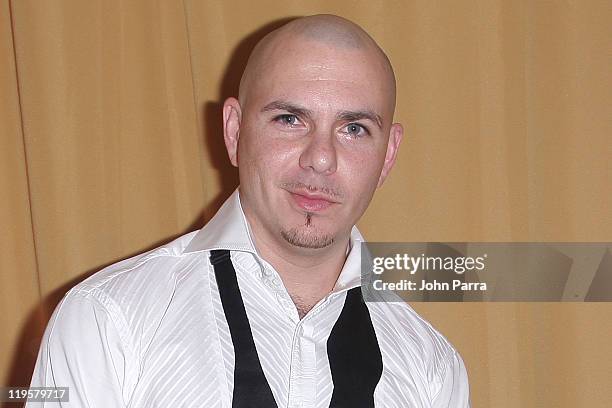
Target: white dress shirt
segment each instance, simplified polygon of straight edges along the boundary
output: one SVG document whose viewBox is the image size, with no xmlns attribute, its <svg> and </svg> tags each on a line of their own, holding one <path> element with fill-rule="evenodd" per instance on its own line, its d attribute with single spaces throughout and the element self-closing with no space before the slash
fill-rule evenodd
<svg viewBox="0 0 612 408">
<path fill-rule="evenodd" d="M 234 349 L 209 257 L 209 250 L 226 249 L 230 251 L 261 366 L 279 408 L 328 408 L 333 390 L 326 341 L 343 307 L 347 290 L 360 286 L 360 254 L 362 237 L 356 227 L 352 229 L 349 253 L 334 289 L 300 320 L 297 310 L 279 276 L 272 266 L 257 254 L 236 190 L 210 222 L 200 231 L 190 233 L 156 249 L 109 266 L 72 288 L 57 307 L 46 330 L 30 386 L 69 386 L 70 403 L 45 403 L 44 406 L 130 408 L 178 407 L 231 408 L 234 370 Z M 367 302 L 367 306 L 382 356 L 383 371 L 374 393 L 375 406 L 380 408 L 469 407 L 469 390 L 466 370 L 460 356 L 450 343 L 406 303 Z M 38 407 L 44 404 L 30 402 L 26 407 Z"/>
</svg>

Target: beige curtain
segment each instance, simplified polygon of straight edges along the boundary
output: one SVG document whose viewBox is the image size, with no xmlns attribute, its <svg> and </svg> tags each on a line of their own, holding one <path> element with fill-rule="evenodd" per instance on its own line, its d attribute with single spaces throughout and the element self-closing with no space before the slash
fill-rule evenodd
<svg viewBox="0 0 612 408">
<path fill-rule="evenodd" d="M 612 7 L 609 1 L 518 1 L 508 0 L 436 1 L 349 0 L 331 1 L 93 0 L 0 0 L 0 227 L 0 380 L 3 385 L 27 385 L 44 326 L 58 300 L 69 287 L 107 264 L 152 247 L 204 224 L 238 183 L 227 161 L 221 137 L 220 102 L 233 93 L 249 50 L 261 35 L 288 17 L 318 13 L 335 13 L 352 19 L 366 28 L 388 53 L 397 72 L 399 91 L 397 118 L 408 130 L 397 165 L 359 225 L 368 239 L 375 241 L 609 241 L 612 236 L 610 161 L 612 157 L 610 93 Z M 413 305 L 460 349 L 470 373 L 473 407 L 604 407 L 612 398 L 612 322 L 609 304 L 476 304 L 417 304 Z"/>
</svg>

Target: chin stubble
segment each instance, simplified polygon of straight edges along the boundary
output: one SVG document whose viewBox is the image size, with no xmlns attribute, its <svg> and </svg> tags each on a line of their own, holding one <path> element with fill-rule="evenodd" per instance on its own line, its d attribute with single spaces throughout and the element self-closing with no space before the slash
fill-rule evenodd
<svg viewBox="0 0 612 408">
<path fill-rule="evenodd" d="M 312 220 L 312 213 L 306 213 L 304 228 L 294 228 L 287 230 L 281 230 L 281 235 L 286 241 L 292 245 L 303 248 L 316 249 L 327 247 L 334 242 L 333 236 L 324 234 L 316 234 L 316 232 L 311 230 L 313 229 Z"/>
</svg>

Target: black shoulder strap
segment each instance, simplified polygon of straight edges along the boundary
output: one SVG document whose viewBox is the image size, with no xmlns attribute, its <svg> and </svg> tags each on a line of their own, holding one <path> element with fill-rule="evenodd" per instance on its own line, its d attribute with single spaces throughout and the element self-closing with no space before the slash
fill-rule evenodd
<svg viewBox="0 0 612 408">
<path fill-rule="evenodd" d="M 246 312 L 238 284 L 235 270 L 230 259 L 230 252 L 226 250 L 212 250 L 210 257 L 211 263 L 213 264 L 221 301 L 229 328 L 234 348 L 235 358 L 233 398 L 232 408 L 273 408 L 277 407 L 273 394 L 263 372 L 254 341 Z"/>
<path fill-rule="evenodd" d="M 374 408 L 374 391 L 381 377 L 383 368 L 382 357 L 368 309 L 363 299 L 360 286 L 347 291 L 343 309 L 330 334 L 327 344 L 328 355 L 334 388 L 331 400 L 330 407 L 337 408 Z"/>
</svg>

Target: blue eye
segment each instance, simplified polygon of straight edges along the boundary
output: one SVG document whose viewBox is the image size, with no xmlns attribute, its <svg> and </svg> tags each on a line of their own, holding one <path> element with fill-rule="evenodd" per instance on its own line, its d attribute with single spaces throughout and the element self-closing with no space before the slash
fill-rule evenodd
<svg viewBox="0 0 612 408">
<path fill-rule="evenodd" d="M 355 138 L 361 137 L 366 135 L 370 133 L 369 132 L 367 128 L 359 124 L 355 123 L 350 123 L 345 127 L 346 133 Z"/>
<path fill-rule="evenodd" d="M 274 118 L 274 121 L 278 122 L 284 125 L 293 126 L 297 125 L 299 121 L 299 120 L 296 115 L 290 114 L 283 114 Z"/>
</svg>

